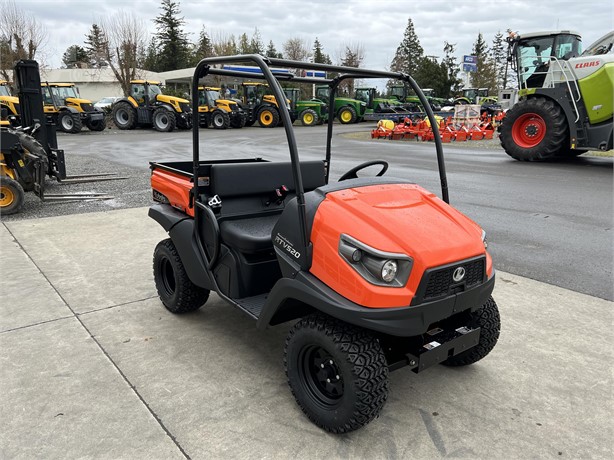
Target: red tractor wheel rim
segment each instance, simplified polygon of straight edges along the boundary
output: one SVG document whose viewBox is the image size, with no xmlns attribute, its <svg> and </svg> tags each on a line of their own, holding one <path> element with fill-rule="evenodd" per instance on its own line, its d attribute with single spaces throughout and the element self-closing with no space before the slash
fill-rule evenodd
<svg viewBox="0 0 614 460">
<path fill-rule="evenodd" d="M 512 130 L 512 136 L 515 143 L 522 148 L 531 148 L 536 146 L 544 139 L 546 132 L 546 125 L 544 119 L 536 113 L 527 113 L 520 116 L 514 123 Z"/>
</svg>

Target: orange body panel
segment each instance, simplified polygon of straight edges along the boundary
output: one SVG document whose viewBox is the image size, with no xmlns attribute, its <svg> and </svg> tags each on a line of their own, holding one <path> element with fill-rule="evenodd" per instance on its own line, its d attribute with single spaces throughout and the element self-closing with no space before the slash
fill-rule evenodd
<svg viewBox="0 0 614 460">
<path fill-rule="evenodd" d="M 431 193 L 415 184 L 385 184 L 350 189 L 329 193 L 320 205 L 315 216 L 311 237 L 313 245 L 313 260 L 310 272 L 331 288 L 348 299 L 362 306 L 376 308 L 404 307 L 411 303 L 425 270 L 431 268 L 486 254 L 488 277 L 492 274 L 492 262 L 485 250 L 481 237 L 482 230 L 478 225 Z M 405 254 L 413 258 L 413 267 L 408 281 L 403 288 L 377 286 L 367 282 L 338 253 L 339 238 L 342 233 L 350 236 L 373 248 L 387 252 Z"/>
<path fill-rule="evenodd" d="M 152 190 L 165 196 L 168 200 L 170 205 L 193 217 L 194 217 L 194 209 L 189 205 L 190 201 L 190 193 L 193 184 L 188 177 L 165 170 L 161 169 L 153 169 L 151 177 L 151 182 Z"/>
</svg>

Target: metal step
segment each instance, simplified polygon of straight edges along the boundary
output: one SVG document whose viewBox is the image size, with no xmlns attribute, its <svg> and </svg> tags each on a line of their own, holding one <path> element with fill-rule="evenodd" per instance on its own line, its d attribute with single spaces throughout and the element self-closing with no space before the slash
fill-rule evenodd
<svg viewBox="0 0 614 460">
<path fill-rule="evenodd" d="M 234 300 L 238 306 L 250 316 L 257 320 L 259 316 L 266 301 L 268 294 L 262 294 L 260 295 Z"/>
</svg>

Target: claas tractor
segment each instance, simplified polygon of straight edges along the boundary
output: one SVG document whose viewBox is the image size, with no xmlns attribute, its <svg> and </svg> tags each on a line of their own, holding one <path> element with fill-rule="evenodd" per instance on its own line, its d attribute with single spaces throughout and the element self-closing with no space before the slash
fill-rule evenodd
<svg viewBox="0 0 614 460">
<path fill-rule="evenodd" d="M 112 120 L 117 127 L 122 130 L 129 130 L 139 126 L 152 126 L 156 131 L 165 132 L 172 132 L 175 128 L 184 129 L 190 129 L 192 125 L 192 114 L 189 100 L 163 94 L 159 81 L 133 80 L 130 83 L 130 95 L 115 102 L 112 111 Z"/>
<path fill-rule="evenodd" d="M 247 118 L 245 113 L 237 102 L 229 99 L 221 95 L 221 88 L 205 87 L 199 85 L 198 89 L 199 107 L 198 105 L 199 116 L 199 123 L 200 127 L 205 127 L 212 126 L 216 129 L 227 129 L 228 127 L 241 128 L 245 126 Z"/>
<path fill-rule="evenodd" d="M 336 117 L 340 123 L 345 124 L 357 123 L 363 120 L 367 107 L 366 102 L 346 97 L 334 97 L 334 106 L 329 109 L 331 116 Z M 330 87 L 320 85 L 315 88 L 316 94 L 316 98 L 324 102 L 330 103 Z"/>
<path fill-rule="evenodd" d="M 0 108 L 4 108 L 4 113 L 1 118 L 1 122 L 3 126 L 18 126 L 20 123 L 20 116 L 19 101 L 18 97 L 13 96 L 7 81 L 3 80 L 0 80 Z"/>
<path fill-rule="evenodd" d="M 60 131 L 68 133 L 79 133 L 84 125 L 92 131 L 101 131 L 105 129 L 106 125 L 103 111 L 95 107 L 91 101 L 80 97 L 78 87 L 72 83 L 57 83 L 45 82 L 41 84 L 43 96 L 44 111 L 53 121 Z"/>
<path fill-rule="evenodd" d="M 194 312 L 209 301 L 218 304 L 204 316 L 225 315 L 224 308 L 236 308 L 261 331 L 253 337 L 264 345 L 280 335 L 269 328 L 288 322 L 283 358 L 285 376 L 276 370 L 267 377 L 276 390 L 284 376 L 297 403 L 308 419 L 325 431 L 340 434 L 359 429 L 377 418 L 389 397 L 390 386 L 389 373 L 404 367 L 418 374 L 435 365 L 466 366 L 482 360 L 493 350 L 499 337 L 500 319 L 497 305 L 491 296 L 496 278 L 483 229 L 449 204 L 443 149 L 435 117 L 415 81 L 406 74 L 244 55 L 206 58 L 195 67 L 192 93 L 197 92 L 198 81 L 211 75 L 242 76 L 220 68 L 222 63 L 257 64 L 276 100 L 283 100 L 282 76 L 275 76 L 271 67 L 325 71 L 339 78 L 291 77 L 294 84 L 325 84 L 333 99 L 339 83 L 347 78 L 399 79 L 411 85 L 424 104 L 432 126 L 441 188 L 441 198 L 405 177 L 403 168 L 395 170 L 397 177 L 385 175 L 390 165 L 383 159 L 361 162 L 331 181 L 333 119 L 327 120 L 326 147 L 320 158 L 301 159 L 289 111 L 280 111 L 289 158 L 280 160 L 277 149 L 271 159 L 263 158 L 248 145 L 243 156 L 229 158 L 223 145 L 206 141 L 207 131 L 192 128 L 192 161 L 151 162 L 152 205 L 148 213 L 169 235 L 153 248 L 153 279 L 162 306 L 175 315 Z M 496 372 L 496 360 L 491 360 L 489 368 L 448 374 L 438 383 L 437 396 L 458 392 L 458 385 L 449 379 L 462 375 L 463 386 L 479 372 Z M 221 357 L 214 349 L 202 349 L 206 359 L 233 360 L 250 359 L 240 355 L 239 335 Z M 222 334 L 231 334 L 237 329 L 227 321 L 214 321 Z M 416 405 L 398 398 L 392 398 L 395 404 Z M 352 157 L 351 152 L 342 151 L 342 163 Z M 223 377 L 232 381 L 232 368 Z M 374 431 L 388 430 L 387 422 Z"/>
<path fill-rule="evenodd" d="M 305 126 L 311 126 L 324 123 L 328 120 L 328 108 L 326 103 L 317 99 L 303 100 L 299 97 L 301 92 L 299 88 L 291 87 L 284 88 L 285 95 L 290 101 L 290 108 L 292 112 L 293 118 L 300 120 L 301 124 Z"/>
<path fill-rule="evenodd" d="M 511 34 L 508 38 L 508 57 L 518 77 L 519 100 L 507 113 L 500 128 L 501 145 L 509 156 L 519 161 L 534 161 L 550 159 L 556 157 L 573 157 L 590 150 L 609 150 L 613 148 L 614 56 L 613 52 L 614 32 L 610 32 L 595 42 L 583 54 L 580 34 L 564 30 L 523 34 Z"/>
<path fill-rule="evenodd" d="M 241 84 L 242 92 L 241 99 L 242 108 L 246 113 L 247 117 L 246 126 L 252 126 L 257 120 L 261 127 L 269 128 L 273 128 L 279 125 L 280 121 L 280 108 L 277 100 L 267 84 L 259 82 L 244 82 Z M 290 101 L 285 98 L 285 110 L 289 110 Z"/>
</svg>

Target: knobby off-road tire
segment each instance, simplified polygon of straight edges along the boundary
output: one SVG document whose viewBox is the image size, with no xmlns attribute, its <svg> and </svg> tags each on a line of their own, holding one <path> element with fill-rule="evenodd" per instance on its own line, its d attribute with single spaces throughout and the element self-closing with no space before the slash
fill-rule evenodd
<svg viewBox="0 0 614 460">
<path fill-rule="evenodd" d="M 512 107 L 507 113 L 501 126 L 500 142 L 502 146 L 508 155 L 515 159 L 522 161 L 537 161 L 549 159 L 556 156 L 566 147 L 569 140 L 569 130 L 566 118 L 561 108 L 551 100 L 539 96 L 521 101 Z"/>
<path fill-rule="evenodd" d="M 63 110 L 58 115 L 58 125 L 61 131 L 68 133 L 79 133 L 82 128 L 82 122 L 79 113 L 73 113 L 67 110 Z"/>
<path fill-rule="evenodd" d="M 357 122 L 357 116 L 356 111 L 353 107 L 349 106 L 345 106 L 340 109 L 337 116 L 340 123 L 345 124 L 351 124 Z"/>
<path fill-rule="evenodd" d="M 497 305 L 491 296 L 484 305 L 475 311 L 470 313 L 470 318 L 468 327 L 472 328 L 481 327 L 479 343 L 470 349 L 455 356 L 449 358 L 441 363 L 447 366 L 463 366 L 475 363 L 489 354 L 496 344 L 498 340 L 500 332 L 500 317 Z"/>
<path fill-rule="evenodd" d="M 290 330 L 285 344 L 284 363 L 289 385 L 298 405 L 312 422 L 327 431 L 334 433 L 346 433 L 362 427 L 378 416 L 388 397 L 389 386 L 387 361 L 378 340 L 368 331 L 320 314 L 314 314 L 302 319 Z"/>
<path fill-rule="evenodd" d="M 217 110 L 213 112 L 211 119 L 212 121 L 212 126 L 216 129 L 220 129 L 224 130 L 230 128 L 230 116 L 225 111 L 221 110 Z"/>
<path fill-rule="evenodd" d="M 156 131 L 163 132 L 172 132 L 175 128 L 177 123 L 175 113 L 163 107 L 159 107 L 155 109 L 152 115 L 152 121 L 153 127 Z"/>
<path fill-rule="evenodd" d="M 318 120 L 319 118 L 316 112 L 312 109 L 307 109 L 302 112 L 301 113 L 299 117 L 303 126 L 312 126 L 318 124 Z"/>
<path fill-rule="evenodd" d="M 114 105 L 112 111 L 112 119 L 114 123 L 119 129 L 124 130 L 128 130 L 133 129 L 136 125 L 136 112 L 130 104 L 126 102 L 120 102 L 115 104 Z"/>
<path fill-rule="evenodd" d="M 158 243 L 154 251 L 153 264 L 154 279 L 157 291 L 160 298 L 165 307 L 172 313 L 179 314 L 194 311 L 198 309 L 205 304 L 209 296 L 210 291 L 195 285 L 191 281 L 188 276 L 174 244 L 171 239 L 166 239 Z"/>
<path fill-rule="evenodd" d="M 106 127 L 106 122 L 104 118 L 101 120 L 93 120 L 95 121 L 88 120 L 86 123 L 87 128 L 91 131 L 103 131 Z"/>
<path fill-rule="evenodd" d="M 7 176 L 0 176 L 0 214 L 9 215 L 19 212 L 23 206 L 24 202 L 24 190 L 20 184 L 15 180 Z"/>
<path fill-rule="evenodd" d="M 280 121 L 280 117 L 278 112 L 276 108 L 270 107 L 262 107 L 258 112 L 257 118 L 260 126 L 267 128 L 273 128 L 277 126 Z"/>
<path fill-rule="evenodd" d="M 245 127 L 247 119 L 245 114 L 239 114 L 241 115 L 236 115 L 232 117 L 231 116 L 230 123 L 231 127 L 234 128 L 239 129 Z"/>
</svg>

